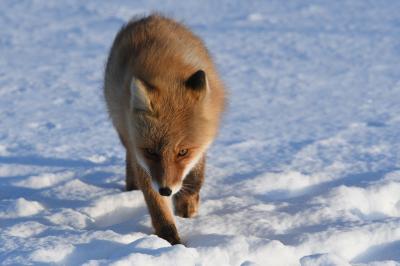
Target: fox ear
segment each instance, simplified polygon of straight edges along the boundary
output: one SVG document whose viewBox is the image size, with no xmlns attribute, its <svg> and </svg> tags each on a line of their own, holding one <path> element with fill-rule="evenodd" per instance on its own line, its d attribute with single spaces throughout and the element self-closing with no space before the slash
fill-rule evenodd
<svg viewBox="0 0 400 266">
<path fill-rule="evenodd" d="M 131 99 L 131 106 L 132 110 L 139 112 L 145 112 L 152 111 L 150 97 L 149 99 L 149 94 L 148 89 L 143 81 L 134 77 L 132 80 L 130 87 Z"/>
<path fill-rule="evenodd" d="M 208 84 L 206 74 L 203 70 L 198 70 L 189 77 L 185 82 L 186 87 L 195 91 L 200 91 L 207 90 Z"/>
</svg>

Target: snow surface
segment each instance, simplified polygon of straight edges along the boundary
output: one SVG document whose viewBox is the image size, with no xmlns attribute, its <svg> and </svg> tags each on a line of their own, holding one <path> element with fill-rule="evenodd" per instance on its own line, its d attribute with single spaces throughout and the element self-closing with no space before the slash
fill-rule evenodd
<svg viewBox="0 0 400 266">
<path fill-rule="evenodd" d="M 400 265 L 400 1 L 190 1 L 93 1 L 1 0 L 0 5 L 0 261 L 2 265 L 38 264 L 87 265 L 341 265 Z M 149 217 L 140 192 L 124 192 L 124 152 L 105 112 L 101 89 L 103 69 L 108 50 L 119 27 L 135 14 L 145 14 L 156 9 L 182 20 L 203 38 L 212 52 L 229 91 L 230 103 L 218 138 L 208 154 L 207 180 L 201 193 L 202 200 L 199 216 L 193 219 L 176 218 L 184 244 L 173 246 L 152 234 Z"/>
</svg>

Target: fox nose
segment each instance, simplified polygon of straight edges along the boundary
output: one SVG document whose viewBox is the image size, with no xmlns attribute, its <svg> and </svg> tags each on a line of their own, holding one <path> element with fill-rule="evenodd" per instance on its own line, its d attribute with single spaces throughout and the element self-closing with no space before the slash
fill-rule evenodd
<svg viewBox="0 0 400 266">
<path fill-rule="evenodd" d="M 170 196 L 172 192 L 172 190 L 168 187 L 162 187 L 158 189 L 160 190 L 159 191 L 160 195 L 165 196 Z"/>
</svg>

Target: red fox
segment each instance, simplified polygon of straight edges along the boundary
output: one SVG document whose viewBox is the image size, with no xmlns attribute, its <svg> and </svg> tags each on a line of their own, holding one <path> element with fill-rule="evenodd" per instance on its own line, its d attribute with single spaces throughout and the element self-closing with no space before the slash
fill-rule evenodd
<svg viewBox="0 0 400 266">
<path fill-rule="evenodd" d="M 158 14 L 153 14 L 146 17 L 134 19 L 121 28 L 114 40 L 106 65 L 104 83 L 104 94 L 109 114 L 113 124 L 126 151 L 126 187 L 128 191 L 138 189 L 142 191 L 157 235 L 173 244 L 181 243 L 172 213 L 172 201 L 176 216 L 191 217 L 197 213 L 199 202 L 199 192 L 204 180 L 205 162 L 205 153 L 216 135 L 225 103 L 224 88 L 209 53 L 201 40 L 182 24 Z"/>
</svg>

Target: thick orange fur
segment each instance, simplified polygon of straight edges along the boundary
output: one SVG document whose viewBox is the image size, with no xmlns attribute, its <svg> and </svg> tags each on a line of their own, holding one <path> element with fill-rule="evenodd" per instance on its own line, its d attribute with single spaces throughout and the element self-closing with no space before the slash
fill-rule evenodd
<svg viewBox="0 0 400 266">
<path fill-rule="evenodd" d="M 215 137 L 224 105 L 224 89 L 210 56 L 202 41 L 183 25 L 157 14 L 146 17 L 132 20 L 120 30 L 115 39 L 108 58 L 105 74 L 104 93 L 110 117 L 126 150 L 126 190 L 140 189 L 144 195 L 156 234 L 173 244 L 181 243 L 168 202 L 171 198 L 162 196 L 156 189 L 162 187 L 172 188 L 176 215 L 191 217 L 197 213 L 199 200 L 199 192 L 204 179 L 205 153 L 208 147 Z"/>
</svg>

